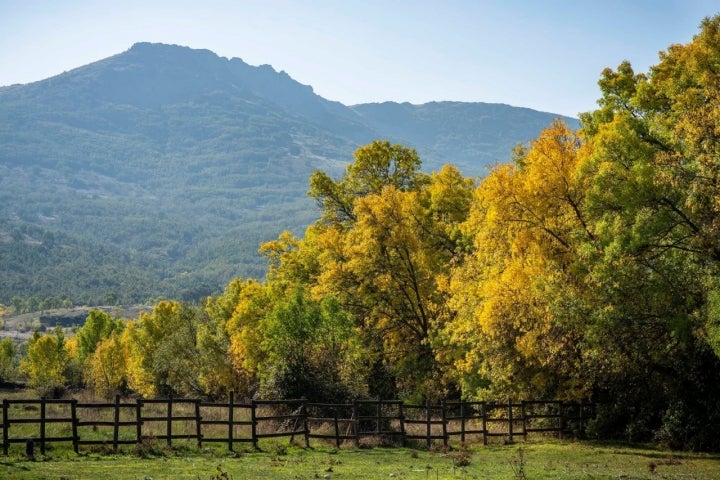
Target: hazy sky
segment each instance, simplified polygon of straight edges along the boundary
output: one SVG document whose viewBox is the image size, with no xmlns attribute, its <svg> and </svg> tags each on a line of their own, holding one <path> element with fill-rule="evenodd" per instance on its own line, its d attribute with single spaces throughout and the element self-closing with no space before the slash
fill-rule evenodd
<svg viewBox="0 0 720 480">
<path fill-rule="evenodd" d="M 140 40 L 208 49 L 224 57 L 238 57 L 252 65 L 269 64 L 312 88 L 325 98 L 350 104 L 391 100 L 418 103 L 445 100 L 496 102 L 574 116 L 595 107 L 599 92 L 596 84 L 602 69 L 628 59 L 637 72 L 645 72 L 658 61 L 658 53 L 673 43 L 688 43 L 697 32 L 701 18 L 720 13 L 719 0 L 565 0 L 447 0 L 443 1 L 405 0 L 194 0 L 128 0 L 107 2 L 100 0 L 0 0 L 0 86 L 40 80 L 124 51 Z"/>
</svg>

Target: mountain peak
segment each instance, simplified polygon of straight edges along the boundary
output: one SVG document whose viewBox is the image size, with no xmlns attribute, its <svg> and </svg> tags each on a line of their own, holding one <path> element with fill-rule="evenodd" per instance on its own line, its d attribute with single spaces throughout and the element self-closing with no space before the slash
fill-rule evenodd
<svg viewBox="0 0 720 480">
<path fill-rule="evenodd" d="M 132 45 L 130 49 L 119 55 L 130 55 L 135 57 L 139 56 L 151 59 L 174 59 L 187 61 L 189 59 L 193 59 L 197 60 L 202 59 L 224 63 L 229 59 L 220 56 L 208 49 L 197 49 L 182 45 L 146 42 L 139 42 Z"/>
</svg>

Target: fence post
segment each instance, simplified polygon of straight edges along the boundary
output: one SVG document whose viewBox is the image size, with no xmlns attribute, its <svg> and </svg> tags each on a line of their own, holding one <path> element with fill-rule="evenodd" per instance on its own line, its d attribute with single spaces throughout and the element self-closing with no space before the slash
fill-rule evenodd
<svg viewBox="0 0 720 480">
<path fill-rule="evenodd" d="M 114 401 L 114 410 L 113 441 L 113 452 L 117 452 L 118 443 L 119 435 L 120 409 L 120 395 L 116 393 Z"/>
<path fill-rule="evenodd" d="M 460 405 L 460 411 L 461 423 L 460 427 L 461 433 L 461 443 L 464 444 L 465 442 L 465 425 L 466 421 L 465 416 L 465 402 L 461 400 Z"/>
<path fill-rule="evenodd" d="M 382 401 L 381 397 L 378 396 L 377 402 L 376 415 L 376 434 L 379 436 L 380 433 L 382 429 L 381 430 L 382 408 Z"/>
<path fill-rule="evenodd" d="M 167 412 L 166 429 L 167 437 L 166 442 L 169 447 L 172 443 L 172 414 L 173 398 L 171 393 L 168 397 L 167 408 Z"/>
<path fill-rule="evenodd" d="M 558 437 L 559 439 L 563 439 L 564 421 L 564 412 L 563 403 L 560 401 L 557 402 L 558 410 Z"/>
<path fill-rule="evenodd" d="M 9 443 L 9 399 L 3 399 L 3 449 L 3 453 L 6 457 L 8 455 Z"/>
<path fill-rule="evenodd" d="M 430 400 L 426 398 L 426 436 L 427 434 L 426 443 L 428 448 L 432 447 L 431 446 L 431 417 Z"/>
<path fill-rule="evenodd" d="M 138 444 L 142 444 L 142 401 L 139 397 L 136 400 L 136 440 Z"/>
<path fill-rule="evenodd" d="M 73 399 L 71 402 L 71 412 L 72 426 L 73 448 L 74 451 L 77 455 L 79 452 L 79 442 L 77 425 L 79 420 L 77 416 L 77 400 Z"/>
<path fill-rule="evenodd" d="M 229 451 L 233 452 L 233 448 L 234 422 L 234 391 L 229 391 L 228 414 L 228 445 Z M 253 438 L 254 436 L 254 426 L 253 428 Z"/>
<path fill-rule="evenodd" d="M 442 426 L 443 440 L 443 444 L 446 448 L 448 445 L 447 421 L 446 404 L 444 400 L 443 400 L 442 400 L 441 404 Z"/>
<path fill-rule="evenodd" d="M 308 419 L 307 421 L 308 415 L 306 405 L 307 401 L 304 397 L 302 400 L 301 408 L 302 422 L 304 433 L 305 445 L 306 449 L 310 447 L 309 440 L 309 434 Z"/>
<path fill-rule="evenodd" d="M 487 413 L 486 402 L 481 400 L 482 418 L 483 443 L 486 446 L 488 442 L 487 437 Z"/>
<path fill-rule="evenodd" d="M 45 454 L 46 415 L 46 401 L 45 397 L 41 397 L 40 416 L 40 442 L 41 454 Z"/>
<path fill-rule="evenodd" d="M 257 426 L 256 411 L 256 404 L 254 399 L 251 399 L 251 427 L 252 441 L 254 449 L 258 450 Z"/>
<path fill-rule="evenodd" d="M 399 411 L 400 431 L 402 438 L 402 445 L 405 446 L 407 442 L 405 427 L 405 423 L 404 418 L 405 420 L 404 409 L 404 405 L 401 401 L 399 404 Z"/>
<path fill-rule="evenodd" d="M 509 399 L 508 402 L 508 430 L 509 442 L 513 444 L 513 414 L 512 409 L 513 405 L 511 399 Z"/>
<path fill-rule="evenodd" d="M 523 430 L 523 440 L 527 442 L 527 428 L 526 407 L 526 400 L 522 400 L 521 403 L 522 428 Z"/>
<path fill-rule="evenodd" d="M 200 399 L 195 399 L 195 409 L 196 427 L 196 431 L 198 449 L 202 447 L 202 443 L 201 414 Z"/>
<path fill-rule="evenodd" d="M 338 410 L 337 406 L 335 407 L 334 408 L 334 420 L 335 432 L 336 448 L 340 449 L 340 438 L 339 421 L 339 417 Z"/>
</svg>

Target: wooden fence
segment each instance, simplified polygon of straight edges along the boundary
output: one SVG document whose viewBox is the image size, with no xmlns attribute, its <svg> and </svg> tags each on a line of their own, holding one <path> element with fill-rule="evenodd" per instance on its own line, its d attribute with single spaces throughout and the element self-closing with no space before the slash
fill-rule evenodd
<svg viewBox="0 0 720 480">
<path fill-rule="evenodd" d="M 208 442 L 223 442 L 232 451 L 236 443 L 250 443 L 256 450 L 261 439 L 275 437 L 301 438 L 309 448 L 311 438 L 333 443 L 338 447 L 345 441 L 359 445 L 363 437 L 381 437 L 405 444 L 409 440 L 425 442 L 428 447 L 434 442 L 441 442 L 446 446 L 453 437 L 461 442 L 473 440 L 487 444 L 492 437 L 502 437 L 506 440 L 527 439 L 528 434 L 539 433 L 563 438 L 569 435 L 577 437 L 583 434 L 588 420 L 594 416 L 594 405 L 586 403 L 565 403 L 557 401 L 524 401 L 519 403 L 469 402 L 444 402 L 438 405 L 414 405 L 395 400 L 358 400 L 344 404 L 314 403 L 303 400 L 254 400 L 237 402 L 231 392 L 227 403 L 212 403 L 194 399 L 171 398 L 122 402 L 118 395 L 112 403 L 84 403 L 74 400 L 33 399 L 29 400 L 2 400 L 2 453 L 7 456 L 11 444 L 20 443 L 32 450 L 36 444 L 44 455 L 48 443 L 70 443 L 77 454 L 81 445 L 103 445 L 116 451 L 120 445 L 140 445 L 150 440 L 164 442 L 170 447 L 175 440 L 193 440 L 199 447 Z"/>
</svg>

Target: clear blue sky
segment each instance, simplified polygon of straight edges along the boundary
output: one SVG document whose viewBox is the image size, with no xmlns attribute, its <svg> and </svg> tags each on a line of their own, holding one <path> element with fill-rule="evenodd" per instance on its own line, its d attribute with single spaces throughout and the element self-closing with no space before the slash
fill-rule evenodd
<svg viewBox="0 0 720 480">
<path fill-rule="evenodd" d="M 211 50 L 224 57 L 238 57 L 252 65 L 269 64 L 308 85 L 325 98 L 350 104 L 391 100 L 418 103 L 446 100 L 497 102 L 575 116 L 580 112 L 594 109 L 599 95 L 597 81 L 604 66 L 615 67 L 623 60 L 629 60 L 637 72 L 645 72 L 658 61 L 658 53 L 673 43 L 688 43 L 697 32 L 701 18 L 720 13 L 718 0 L 564 0 L 443 0 L 332 0 L 128 0 L 107 2 L 100 0 L 0 0 L 0 86 L 37 81 L 127 50 L 135 42 L 145 41 L 169 43 Z"/>
</svg>

